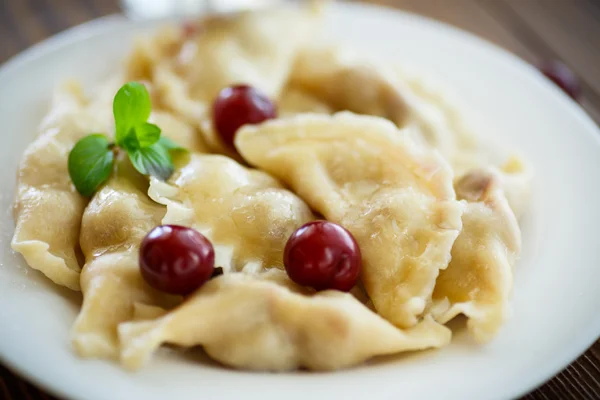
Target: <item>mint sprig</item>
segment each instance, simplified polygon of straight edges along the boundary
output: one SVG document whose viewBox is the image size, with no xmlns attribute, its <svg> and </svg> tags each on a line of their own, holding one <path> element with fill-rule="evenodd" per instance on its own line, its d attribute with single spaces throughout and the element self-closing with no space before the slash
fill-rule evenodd
<svg viewBox="0 0 600 400">
<path fill-rule="evenodd" d="M 151 112 L 151 101 L 146 87 L 142 84 L 135 82 L 129 82 L 120 88 L 113 101 L 113 114 L 115 122 L 115 138 L 118 146 L 124 147 L 125 139 L 132 134 L 135 136 L 136 127 L 147 122 Z"/>
<path fill-rule="evenodd" d="M 116 151 L 125 151 L 136 169 L 144 175 L 151 175 L 165 181 L 173 174 L 174 166 L 171 154 L 177 152 L 186 150 L 169 139 L 162 136 L 160 127 L 147 121 L 151 113 L 151 102 L 149 94 L 145 86 L 136 82 L 129 82 L 120 88 L 113 101 L 113 114 L 115 122 L 115 143 L 109 143 L 108 139 L 103 134 L 93 134 L 80 139 L 71 150 L 68 160 L 68 168 L 70 176 L 77 190 L 84 196 L 91 196 L 110 176 L 113 166 Z"/>
<path fill-rule="evenodd" d="M 151 175 L 163 180 L 167 180 L 174 171 L 174 166 L 168 149 L 158 143 L 148 147 L 138 149 L 128 153 L 131 161 L 136 169 L 143 174 L 147 175 Z"/>
<path fill-rule="evenodd" d="M 68 161 L 68 171 L 73 182 L 78 191 L 84 196 L 91 196 L 103 182 L 107 180 L 111 173 L 114 160 L 114 154 L 106 137 L 101 134 L 92 134 L 79 140 L 69 154 Z"/>
</svg>

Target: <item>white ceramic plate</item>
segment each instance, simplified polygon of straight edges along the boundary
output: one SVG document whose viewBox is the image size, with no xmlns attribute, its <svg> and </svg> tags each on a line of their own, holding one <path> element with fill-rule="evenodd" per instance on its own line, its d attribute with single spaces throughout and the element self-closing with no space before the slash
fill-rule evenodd
<svg viewBox="0 0 600 400">
<path fill-rule="evenodd" d="M 600 333 L 600 253 L 598 242 L 600 235 L 600 131 L 578 106 L 522 61 L 472 36 L 446 26 L 406 14 L 362 5 L 337 5 L 327 24 L 328 37 L 382 57 L 407 62 L 430 72 L 461 98 L 469 118 L 484 140 L 494 140 L 506 148 L 518 149 L 531 163 L 536 173 L 533 205 L 524 222 L 524 254 L 516 270 L 512 317 L 495 341 L 484 347 L 473 345 L 460 334 L 449 348 L 385 359 L 352 369 L 335 373 L 258 374 L 228 370 L 209 363 L 197 363 L 193 354 L 182 358 L 164 351 L 142 372 L 131 375 L 110 362 L 77 359 L 70 348 L 69 331 L 78 309 L 79 296 L 57 288 L 31 269 L 8 247 L 14 226 L 9 210 L 13 198 L 15 167 L 26 145 L 31 141 L 54 85 L 72 76 L 91 83 L 110 73 L 124 56 L 135 33 L 153 26 L 149 23 L 131 23 L 118 16 L 104 19 L 70 30 L 23 53 L 0 69 L 1 170 L 0 323 L 0 355 L 3 362 L 54 393 L 73 399 L 100 400 L 136 399 L 153 400 L 200 398 L 237 399 L 306 399 L 341 398 L 352 399 L 445 398 L 501 399 L 517 396 L 544 382 L 584 351 Z"/>
</svg>

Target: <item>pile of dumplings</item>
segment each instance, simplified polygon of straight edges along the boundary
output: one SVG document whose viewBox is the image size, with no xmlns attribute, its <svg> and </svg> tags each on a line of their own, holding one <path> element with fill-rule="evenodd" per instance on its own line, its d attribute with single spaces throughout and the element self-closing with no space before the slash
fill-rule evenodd
<svg viewBox="0 0 600 400">
<path fill-rule="evenodd" d="M 18 174 L 13 249 L 22 254 L 28 264 L 57 284 L 83 293 L 83 305 L 71 331 L 74 350 L 82 357 L 114 359 L 130 370 L 142 367 L 163 343 L 183 347 L 202 346 L 210 357 L 228 366 L 244 369 L 281 371 L 297 369 L 332 370 L 349 367 L 377 356 L 444 346 L 451 342 L 452 331 L 444 325 L 459 314 L 466 316 L 468 333 L 479 343 L 493 339 L 508 316 L 514 266 L 522 247 L 518 219 L 527 207 L 531 175 L 524 162 L 513 156 L 500 165 L 486 164 L 475 139 L 450 101 L 421 77 L 397 67 L 371 62 L 337 46 L 315 46 L 323 11 L 311 6 L 207 17 L 187 27 L 171 26 L 138 41 L 122 69 L 111 79 L 86 92 L 75 82 L 58 89 L 36 138 L 23 155 Z M 112 177 L 90 198 L 82 197 L 74 188 L 67 170 L 67 155 L 77 141 L 92 132 L 114 133 L 111 102 L 119 86 L 131 79 L 145 83 L 154 102 L 151 121 L 161 127 L 164 135 L 191 151 L 189 156 L 177 162 L 175 174 L 166 182 L 138 174 L 126 157 L 117 159 Z M 364 262 L 360 282 L 350 293 L 314 290 L 294 284 L 283 269 L 283 250 L 289 236 L 303 224 L 322 217 L 348 228 L 359 244 Z M 164 223 L 194 227 L 215 245 L 215 265 L 224 271 L 187 298 L 160 293 L 146 284 L 139 271 L 138 256 L 141 240 L 153 228 Z M 278 105 L 278 118 L 256 125 L 246 125 L 237 132 L 234 150 L 224 145 L 213 128 L 210 108 L 221 88 L 238 83 L 250 84 L 268 95 Z"/>
</svg>

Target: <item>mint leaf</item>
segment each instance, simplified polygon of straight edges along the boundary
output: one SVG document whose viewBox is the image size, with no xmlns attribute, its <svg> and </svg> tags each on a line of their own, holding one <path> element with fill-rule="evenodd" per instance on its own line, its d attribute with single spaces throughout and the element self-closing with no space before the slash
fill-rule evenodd
<svg viewBox="0 0 600 400">
<path fill-rule="evenodd" d="M 122 86 L 115 96 L 113 103 L 113 113 L 115 121 L 115 130 L 116 146 L 126 151 L 133 165 L 140 173 L 157 177 L 166 181 L 174 171 L 172 155 L 187 150 L 168 139 L 161 136 L 161 128 L 147 121 L 151 113 L 151 102 L 149 94 L 145 86 L 135 82 L 129 82 Z M 110 144 L 105 136 L 98 134 L 94 134 L 79 140 L 69 154 L 68 163 L 68 168 L 71 179 L 79 192 L 86 197 L 92 195 L 102 183 L 106 181 L 110 175 L 115 157 L 113 151 L 114 144 Z"/>
<path fill-rule="evenodd" d="M 90 196 L 97 190 L 100 185 L 106 181 L 111 174 L 114 156 L 113 152 L 107 139 L 104 135 L 98 134 L 92 134 L 81 139 L 77 142 L 69 154 L 68 161 L 68 169 L 70 177 L 79 193 L 85 196 Z"/>
<path fill-rule="evenodd" d="M 131 127 L 133 128 L 130 128 L 126 135 L 124 135 L 121 142 L 120 147 L 128 151 L 132 151 L 141 148 L 140 144 L 137 137 L 135 128 Z"/>
<path fill-rule="evenodd" d="M 161 134 L 161 129 L 156 124 L 145 122 L 139 125 L 134 128 L 137 139 L 140 147 L 144 148 L 150 146 L 159 141 Z"/>
<path fill-rule="evenodd" d="M 141 173 L 145 175 L 152 175 L 164 181 L 170 177 L 174 171 L 174 167 L 173 162 L 168 150 L 158 142 L 148 147 L 136 149 L 132 151 L 128 151 L 129 158 L 136 169 Z"/>
<path fill-rule="evenodd" d="M 121 87 L 115 96 L 113 103 L 113 113 L 115 121 L 116 132 L 115 133 L 117 144 L 121 146 L 126 136 L 130 133 L 131 129 L 146 122 L 150 115 L 151 111 L 151 103 L 149 93 L 144 85 L 136 82 L 129 82 Z"/>
<path fill-rule="evenodd" d="M 161 129 L 156 125 L 146 122 L 144 122 L 131 128 L 126 135 L 123 136 L 121 142 L 120 147 L 128 151 L 133 151 L 142 148 L 148 147 L 159 141 L 161 133 Z"/>
</svg>

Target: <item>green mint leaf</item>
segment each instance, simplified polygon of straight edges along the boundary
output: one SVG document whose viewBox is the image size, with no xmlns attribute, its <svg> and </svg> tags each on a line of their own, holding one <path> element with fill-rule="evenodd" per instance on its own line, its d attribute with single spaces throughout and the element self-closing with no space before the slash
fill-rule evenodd
<svg viewBox="0 0 600 400">
<path fill-rule="evenodd" d="M 152 145 L 156 143 L 160 139 L 161 135 L 161 129 L 156 124 L 145 122 L 139 125 L 134 128 L 137 139 L 140 147 L 144 148 Z"/>
<path fill-rule="evenodd" d="M 165 148 L 171 153 L 176 152 L 187 152 L 188 150 L 181 146 L 176 143 L 170 139 L 162 135 L 158 141 L 158 143 L 161 145 Z"/>
<path fill-rule="evenodd" d="M 112 170 L 114 155 L 107 139 L 104 135 L 98 134 L 92 134 L 81 139 L 77 142 L 69 154 L 68 161 L 68 169 L 70 177 L 79 193 L 85 196 L 91 196 L 98 188 L 103 183 L 109 178 Z"/>
<path fill-rule="evenodd" d="M 160 140 L 161 130 L 157 125 L 145 122 L 130 129 L 126 135 L 122 137 L 120 147 L 128 151 L 133 151 L 142 148 L 148 147 Z"/>
<path fill-rule="evenodd" d="M 121 141 L 120 147 L 126 150 L 127 151 L 132 151 L 141 148 L 141 146 L 139 142 L 137 137 L 135 128 L 130 128 L 128 132 L 124 135 Z"/>
<path fill-rule="evenodd" d="M 174 167 L 173 162 L 168 150 L 158 142 L 148 147 L 140 148 L 132 151 L 128 151 L 129 158 L 136 169 L 141 173 L 145 175 L 152 175 L 164 181 L 170 177 L 174 171 Z"/>
<path fill-rule="evenodd" d="M 133 128 L 146 122 L 150 115 L 151 111 L 151 103 L 149 93 L 144 85 L 136 82 L 129 82 L 121 87 L 115 96 L 113 103 L 113 113 L 115 121 L 116 135 L 117 145 L 122 146 L 123 141 Z"/>
</svg>

